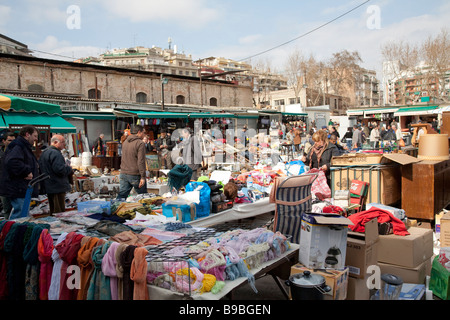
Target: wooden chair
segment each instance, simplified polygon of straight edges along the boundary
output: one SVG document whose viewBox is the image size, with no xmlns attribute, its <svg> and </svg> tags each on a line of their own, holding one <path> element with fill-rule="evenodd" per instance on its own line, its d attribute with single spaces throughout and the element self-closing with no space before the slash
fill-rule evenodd
<svg viewBox="0 0 450 320">
<path fill-rule="evenodd" d="M 350 202 L 352 204 L 357 204 L 360 206 L 354 210 L 357 212 L 360 212 L 364 210 L 370 185 L 370 183 L 354 179 L 354 180 L 351 181 L 350 189 L 350 197 L 351 195 Z"/>
</svg>

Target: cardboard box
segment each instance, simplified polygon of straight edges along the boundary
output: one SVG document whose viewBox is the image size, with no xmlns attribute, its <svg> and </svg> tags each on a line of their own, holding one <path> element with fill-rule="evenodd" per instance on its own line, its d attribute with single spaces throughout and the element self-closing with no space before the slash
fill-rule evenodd
<svg viewBox="0 0 450 320">
<path fill-rule="evenodd" d="M 401 200 L 401 171 L 399 165 L 380 165 L 382 166 L 360 167 L 331 167 L 331 190 L 333 195 L 338 190 L 349 189 L 353 179 L 369 183 L 369 187 L 366 203 L 378 203 L 388 205 L 394 204 Z"/>
<path fill-rule="evenodd" d="M 399 236 L 394 234 L 386 235 L 380 235 L 379 240 L 378 261 L 384 263 L 413 268 L 417 267 L 427 259 L 431 258 L 433 254 L 433 230 L 419 227 L 411 227 L 407 230 L 411 235 L 403 236 Z"/>
<path fill-rule="evenodd" d="M 450 247 L 450 213 L 448 213 L 450 212 L 444 213 L 440 219 L 440 243 L 441 247 Z"/>
<path fill-rule="evenodd" d="M 413 163 L 421 161 L 415 157 L 406 154 L 394 153 L 387 154 L 369 153 L 349 153 L 336 157 L 332 157 L 331 164 L 333 166 L 369 166 L 381 164 L 387 164 L 395 162 L 402 165 Z"/>
<path fill-rule="evenodd" d="M 347 296 L 348 277 L 348 268 L 341 270 L 329 270 L 325 271 L 310 269 L 301 264 L 297 264 L 291 267 L 291 275 L 299 273 L 303 273 L 305 271 L 309 271 L 312 273 L 320 275 L 324 277 L 327 285 L 332 289 L 329 292 L 325 293 L 324 300 L 345 300 Z"/>
<path fill-rule="evenodd" d="M 304 213 L 302 217 L 300 234 L 299 255 L 299 262 L 308 268 L 319 269 L 343 269 L 345 264 L 346 248 L 348 226 L 353 224 L 349 219 L 337 214 L 322 214 Z"/>
<path fill-rule="evenodd" d="M 418 267 L 411 268 L 378 262 L 378 266 L 380 267 L 381 274 L 386 274 L 384 273 L 393 274 L 400 277 L 406 283 L 425 284 L 426 280 L 426 276 L 429 276 L 431 271 L 431 265 L 432 261 L 431 258 L 425 261 L 417 266 Z"/>
<path fill-rule="evenodd" d="M 357 278 L 365 278 L 366 276 L 367 267 L 373 265 L 377 265 L 378 251 L 378 224 L 377 219 L 373 219 L 365 224 L 365 233 L 352 232 L 348 232 L 347 239 L 346 265 L 349 269 L 349 276 Z"/>
<path fill-rule="evenodd" d="M 370 300 L 371 292 L 372 291 L 368 288 L 367 283 L 368 277 L 364 278 L 360 279 L 360 278 L 349 277 L 348 280 L 347 292 L 347 296 L 346 300 Z"/>
</svg>

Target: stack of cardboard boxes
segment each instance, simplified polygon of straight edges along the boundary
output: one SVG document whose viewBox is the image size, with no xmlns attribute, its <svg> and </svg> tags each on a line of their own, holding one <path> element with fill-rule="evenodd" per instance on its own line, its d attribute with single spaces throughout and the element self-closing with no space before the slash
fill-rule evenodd
<svg viewBox="0 0 450 320">
<path fill-rule="evenodd" d="M 348 225 L 353 223 L 348 218 L 335 214 L 303 214 L 302 216 L 299 249 L 299 263 L 291 267 L 291 275 L 307 271 L 324 277 L 327 286 L 332 289 L 328 292 L 324 293 L 323 300 L 345 300 L 347 295 L 347 290 L 349 274 L 349 269 L 345 265 L 346 258 Z"/>
<path fill-rule="evenodd" d="M 349 276 L 347 294 L 347 300 L 369 300 L 372 292 L 371 277 L 372 273 L 370 267 L 378 265 L 377 257 L 378 257 L 379 244 L 378 225 L 377 219 L 373 219 L 365 224 L 365 233 L 351 232 L 348 233 L 347 242 L 347 247 L 346 264 L 349 269 Z"/>
</svg>

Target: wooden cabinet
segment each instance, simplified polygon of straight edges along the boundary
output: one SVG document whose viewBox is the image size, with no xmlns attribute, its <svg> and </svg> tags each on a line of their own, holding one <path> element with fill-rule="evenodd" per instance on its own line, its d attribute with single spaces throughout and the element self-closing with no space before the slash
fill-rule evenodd
<svg viewBox="0 0 450 320">
<path fill-rule="evenodd" d="M 435 214 L 439 213 L 445 207 L 450 204 L 450 160 L 444 161 L 423 161 L 408 165 L 402 167 L 402 209 L 404 209 L 407 217 L 415 219 L 434 220 Z"/>
<path fill-rule="evenodd" d="M 117 170 L 120 169 L 121 158 L 120 156 L 116 156 L 114 157 L 92 157 L 92 164 L 102 170 L 106 167 L 110 170 L 113 169 Z"/>
</svg>

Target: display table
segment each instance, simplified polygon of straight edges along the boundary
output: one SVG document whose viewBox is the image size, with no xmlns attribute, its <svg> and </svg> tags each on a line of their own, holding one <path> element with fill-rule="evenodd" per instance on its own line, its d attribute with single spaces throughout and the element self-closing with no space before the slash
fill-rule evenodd
<svg viewBox="0 0 450 320">
<path fill-rule="evenodd" d="M 226 222 L 231 221 L 253 217 L 274 211 L 275 209 L 275 203 L 270 203 L 268 196 L 252 203 L 238 204 L 234 204 L 233 208 L 228 209 L 218 213 L 213 213 L 206 217 L 200 218 L 186 223 L 196 227 L 205 227 L 214 225 Z"/>
<path fill-rule="evenodd" d="M 152 285 L 147 285 L 149 293 L 150 300 L 183 300 L 187 299 L 198 300 L 220 300 L 235 289 L 242 285 L 245 285 L 249 280 L 245 277 L 240 277 L 234 280 L 226 280 L 224 288 L 219 293 L 215 294 L 207 292 L 201 294 L 197 293 L 192 293 L 191 296 Z M 291 248 L 275 259 L 262 263 L 259 267 L 248 270 L 253 274 L 256 279 L 281 267 L 289 269 L 294 264 L 298 262 L 298 256 L 299 244 L 291 244 Z M 257 293 L 255 293 L 255 300 L 257 297 Z"/>
</svg>

